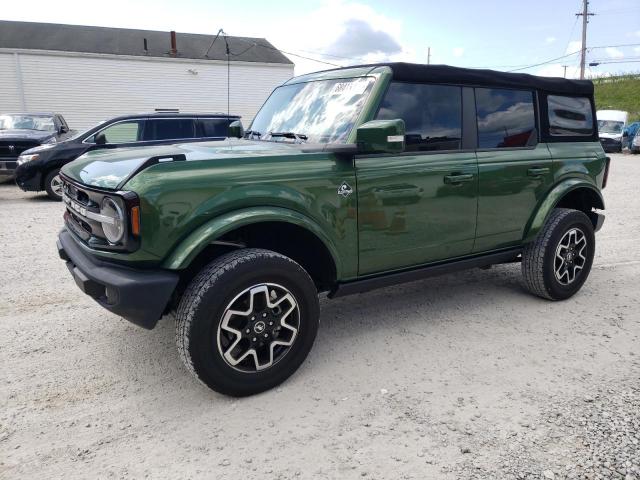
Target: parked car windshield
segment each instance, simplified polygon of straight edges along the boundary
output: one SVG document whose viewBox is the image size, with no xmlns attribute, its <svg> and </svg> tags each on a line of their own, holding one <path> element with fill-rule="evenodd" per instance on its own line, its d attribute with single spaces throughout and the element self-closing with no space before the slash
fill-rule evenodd
<svg viewBox="0 0 640 480">
<path fill-rule="evenodd" d="M 617 134 L 622 132 L 623 127 L 624 123 L 620 121 L 604 120 L 598 120 L 598 131 L 601 133 Z"/>
<path fill-rule="evenodd" d="M 281 86 L 275 90 L 255 117 L 247 137 L 275 141 L 304 141 L 312 143 L 344 143 L 355 123 L 375 80 L 371 77 L 359 77 L 361 78 L 324 80 Z"/>
<path fill-rule="evenodd" d="M 44 131 L 55 131 L 55 126 L 53 116 L 29 115 L 0 115 L 0 130 L 18 129 L 22 129 Z"/>
</svg>

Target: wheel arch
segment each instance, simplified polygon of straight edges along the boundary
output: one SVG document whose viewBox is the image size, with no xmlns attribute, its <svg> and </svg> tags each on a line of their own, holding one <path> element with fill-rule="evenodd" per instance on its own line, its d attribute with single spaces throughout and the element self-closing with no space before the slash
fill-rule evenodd
<svg viewBox="0 0 640 480">
<path fill-rule="evenodd" d="M 542 228 L 553 209 L 558 207 L 576 209 L 584 212 L 592 221 L 595 227 L 596 217 L 592 213 L 592 209 L 605 210 L 604 200 L 599 190 L 592 184 L 586 181 L 578 179 L 570 179 L 562 182 L 555 186 L 541 203 L 529 222 L 523 238 L 523 243 L 528 243 L 533 241 Z"/>
<path fill-rule="evenodd" d="M 317 222 L 307 216 L 296 211 L 278 207 L 259 207 L 231 212 L 212 219 L 194 231 L 176 246 L 169 257 L 163 263 L 163 267 L 172 270 L 192 270 L 204 262 L 231 249 L 246 247 L 266 248 L 290 257 L 301 265 L 307 270 L 319 287 L 326 287 L 341 276 L 342 267 L 336 246 Z"/>
</svg>

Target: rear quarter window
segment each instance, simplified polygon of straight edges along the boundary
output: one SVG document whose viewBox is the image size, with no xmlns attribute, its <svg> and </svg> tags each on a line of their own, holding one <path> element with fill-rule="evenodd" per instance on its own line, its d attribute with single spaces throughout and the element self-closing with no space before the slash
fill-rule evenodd
<svg viewBox="0 0 640 480">
<path fill-rule="evenodd" d="M 216 118 L 202 118 L 198 120 L 200 128 L 198 136 L 203 137 L 227 137 L 228 131 L 228 126 L 230 122 L 228 119 Z"/>
<path fill-rule="evenodd" d="M 547 100 L 549 131 L 550 135 L 555 136 L 592 136 L 594 126 L 592 108 L 590 99 L 586 97 L 573 97 L 554 95 L 548 95 Z"/>
</svg>

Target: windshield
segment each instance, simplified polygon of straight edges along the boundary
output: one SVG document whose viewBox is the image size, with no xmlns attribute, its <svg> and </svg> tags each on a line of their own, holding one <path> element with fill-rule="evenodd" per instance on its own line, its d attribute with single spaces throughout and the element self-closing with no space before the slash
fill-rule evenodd
<svg viewBox="0 0 640 480">
<path fill-rule="evenodd" d="M 598 120 L 598 132 L 603 133 L 615 134 L 622 133 L 624 122 L 619 121 L 605 120 Z"/>
<path fill-rule="evenodd" d="M 55 127 L 53 117 L 49 116 L 21 115 L 0 115 L 0 130 L 17 129 L 22 129 L 44 131 L 55 131 Z"/>
<path fill-rule="evenodd" d="M 257 137 L 274 141 L 306 141 L 312 143 L 344 143 L 348 136 L 356 120 L 375 81 L 371 76 L 349 79 L 322 80 L 282 86 L 275 90 L 255 117 L 247 136 L 251 138 Z"/>
</svg>

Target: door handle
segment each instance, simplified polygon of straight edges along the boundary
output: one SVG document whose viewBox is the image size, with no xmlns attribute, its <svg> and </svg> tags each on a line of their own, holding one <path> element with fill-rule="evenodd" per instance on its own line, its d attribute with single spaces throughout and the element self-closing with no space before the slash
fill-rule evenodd
<svg viewBox="0 0 640 480">
<path fill-rule="evenodd" d="M 460 184 L 460 183 L 473 181 L 475 175 L 471 174 L 452 174 L 444 176 L 444 183 L 447 184 Z"/>
<path fill-rule="evenodd" d="M 529 169 L 528 168 L 527 173 L 529 176 L 536 177 L 548 174 L 550 170 L 549 168 L 545 167 L 533 167 Z"/>
</svg>

